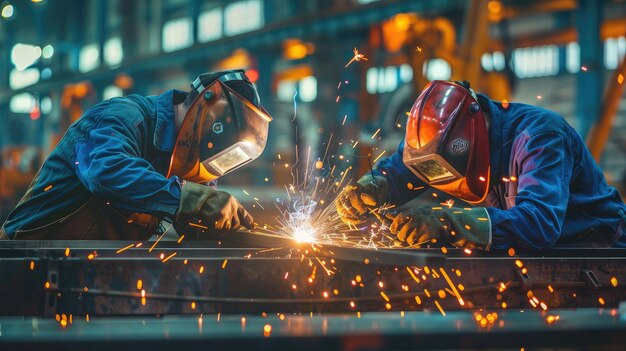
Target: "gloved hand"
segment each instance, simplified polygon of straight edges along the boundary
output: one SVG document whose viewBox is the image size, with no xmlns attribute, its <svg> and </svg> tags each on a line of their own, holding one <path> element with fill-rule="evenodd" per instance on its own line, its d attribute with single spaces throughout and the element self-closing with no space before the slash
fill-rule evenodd
<svg viewBox="0 0 626 351">
<path fill-rule="evenodd" d="M 254 227 L 253 218 L 233 196 L 228 193 L 210 188 L 210 187 L 186 181 L 183 184 L 181 192 L 179 209 L 175 220 L 183 225 L 189 222 L 195 223 L 208 227 L 210 232 L 214 233 L 221 234 L 236 230 L 241 226 L 251 229 Z"/>
<path fill-rule="evenodd" d="M 442 244 L 451 244 L 458 247 L 478 247 L 488 250 L 491 243 L 491 224 L 486 209 L 480 207 L 463 209 L 458 208 L 421 206 L 415 206 L 398 214 L 387 214 L 387 218 L 392 219 L 390 230 L 400 242 L 405 242 L 409 245 L 421 246 L 434 240 Z"/>
<path fill-rule="evenodd" d="M 338 196 L 336 202 L 336 209 L 343 222 L 349 224 L 356 224 L 369 214 L 368 209 L 372 209 L 382 205 L 387 197 L 388 184 L 386 179 L 381 176 L 376 176 L 366 175 L 357 182 L 348 185 Z"/>
</svg>

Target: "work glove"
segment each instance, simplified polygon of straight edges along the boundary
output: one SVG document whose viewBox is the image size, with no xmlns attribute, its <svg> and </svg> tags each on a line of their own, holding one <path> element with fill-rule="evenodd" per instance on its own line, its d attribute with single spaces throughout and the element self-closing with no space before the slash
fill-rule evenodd
<svg viewBox="0 0 626 351">
<path fill-rule="evenodd" d="M 420 246 L 430 243 L 451 244 L 457 247 L 471 248 L 476 247 L 489 250 L 491 242 L 491 224 L 486 209 L 481 207 L 471 208 L 460 208 L 434 207 L 419 205 L 395 214 L 390 213 L 385 216 L 392 221 L 390 228 L 391 233 L 395 235 L 399 241 L 405 245 L 414 246 Z"/>
<path fill-rule="evenodd" d="M 254 228 L 253 218 L 235 198 L 228 193 L 216 190 L 207 186 L 185 181 L 182 186 L 179 209 L 176 216 L 176 222 L 186 227 L 190 223 L 196 224 L 203 227 L 207 227 L 208 232 L 219 234 L 224 234 L 239 229 L 241 225 L 249 229 Z"/>
<path fill-rule="evenodd" d="M 338 196 L 336 202 L 336 209 L 339 216 L 344 223 L 351 224 L 355 224 L 363 220 L 370 212 L 369 210 L 381 206 L 387 198 L 388 184 L 385 178 L 381 176 L 376 176 L 366 175 L 357 182 L 348 185 Z"/>
</svg>

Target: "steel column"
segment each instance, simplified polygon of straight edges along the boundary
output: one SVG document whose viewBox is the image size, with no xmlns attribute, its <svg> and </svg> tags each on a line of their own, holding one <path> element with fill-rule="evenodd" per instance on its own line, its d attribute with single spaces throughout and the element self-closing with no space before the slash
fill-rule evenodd
<svg viewBox="0 0 626 351">
<path fill-rule="evenodd" d="M 603 63 L 603 45 L 600 34 L 600 25 L 602 20 L 603 14 L 604 1 L 590 0 L 579 0 L 579 5 L 576 19 L 576 23 L 580 48 L 580 57 L 581 69 L 577 75 L 576 90 L 576 107 L 575 111 L 578 121 L 577 130 L 584 139 L 591 127 L 598 117 L 601 105 L 603 89 L 603 74 L 604 70 Z"/>
</svg>

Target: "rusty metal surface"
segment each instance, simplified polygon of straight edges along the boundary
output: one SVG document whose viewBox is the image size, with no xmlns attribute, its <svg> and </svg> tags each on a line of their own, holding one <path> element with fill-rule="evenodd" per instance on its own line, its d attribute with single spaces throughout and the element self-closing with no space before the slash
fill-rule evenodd
<svg viewBox="0 0 626 351">
<path fill-rule="evenodd" d="M 428 310 L 437 312 L 471 308 L 522 309 L 532 308 L 531 297 L 544 304 L 548 309 L 582 307 L 616 307 L 619 302 L 626 299 L 626 292 L 621 283 L 614 287 L 611 278 L 618 282 L 626 282 L 626 249 L 555 250 L 541 255 L 523 253 L 511 258 L 505 253 L 466 253 L 462 250 L 449 250 L 445 256 L 438 250 L 365 250 L 331 247 L 317 248 L 315 252 L 306 246 L 293 248 L 285 247 L 279 249 L 228 247 L 217 242 L 196 242 L 179 245 L 175 242 L 162 242 L 149 253 L 150 243 L 118 253 L 128 242 L 0 242 L 0 277 L 5 284 L 0 285 L 0 315 L 54 316 L 62 313 L 78 315 L 149 315 L 215 313 L 233 314 L 246 313 L 285 313 Z M 170 260 L 163 263 L 160 254 L 166 256 L 176 253 Z M 516 264 L 517 259 L 524 264 L 526 275 Z M 456 294 L 463 298 L 462 306 Z M 142 302 L 141 290 L 146 291 Z"/>
</svg>

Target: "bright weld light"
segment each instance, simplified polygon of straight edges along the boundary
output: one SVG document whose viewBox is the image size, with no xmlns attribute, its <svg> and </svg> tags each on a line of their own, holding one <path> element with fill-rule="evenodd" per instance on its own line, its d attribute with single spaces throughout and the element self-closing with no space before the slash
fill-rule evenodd
<svg viewBox="0 0 626 351">
<path fill-rule="evenodd" d="M 308 225 L 304 225 L 300 227 L 295 229 L 292 233 L 292 237 L 297 241 L 303 243 L 310 243 L 315 241 L 315 232 L 313 228 Z"/>
</svg>

